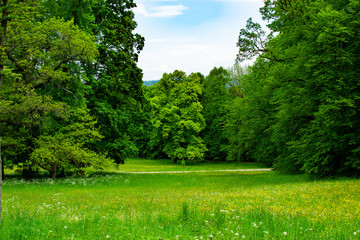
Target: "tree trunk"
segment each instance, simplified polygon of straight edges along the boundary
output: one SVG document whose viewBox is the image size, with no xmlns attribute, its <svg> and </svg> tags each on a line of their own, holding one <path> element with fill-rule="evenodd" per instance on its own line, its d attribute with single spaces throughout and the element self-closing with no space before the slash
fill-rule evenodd
<svg viewBox="0 0 360 240">
<path fill-rule="evenodd" d="M 56 178 L 56 165 L 53 165 L 51 168 L 50 175 L 51 179 L 55 180 Z"/>
<path fill-rule="evenodd" d="M 74 1 L 72 7 L 73 10 L 72 13 L 74 21 L 74 25 L 76 26 L 79 25 L 78 15 L 79 7 L 81 3 L 81 0 L 77 1 Z"/>
</svg>

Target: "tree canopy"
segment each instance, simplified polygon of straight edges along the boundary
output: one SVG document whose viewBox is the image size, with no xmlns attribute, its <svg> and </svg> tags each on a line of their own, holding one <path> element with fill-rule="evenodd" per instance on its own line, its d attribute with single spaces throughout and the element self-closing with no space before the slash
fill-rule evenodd
<svg viewBox="0 0 360 240">
<path fill-rule="evenodd" d="M 133 32 L 136 27 L 132 10 L 136 5 L 131 1 L 104 1 L 100 0 L 80 1 L 76 0 L 72 1 L 35 0 L 15 1 L 2 1 L 1 31 L 0 96 L 1 105 L 0 124 L 2 143 L 2 158 L 8 167 L 15 165 L 22 168 L 24 177 L 28 172 L 30 177 L 40 168 L 48 170 L 54 179 L 58 173 L 65 174 L 86 174 L 94 168 L 101 168 L 112 163 L 109 157 L 117 161 L 137 152 L 137 148 L 126 135 L 131 114 L 140 110 L 143 99 L 142 88 L 142 74 L 136 63 L 138 56 L 144 45 L 144 38 Z M 128 146 L 134 146 L 133 150 Z"/>
<path fill-rule="evenodd" d="M 188 76 L 183 72 L 177 70 L 170 74 L 164 74 L 159 83 L 150 87 L 150 95 L 149 99 L 150 103 L 152 130 L 150 134 L 149 147 L 154 157 L 167 156 L 175 161 L 182 160 L 203 160 L 206 149 L 203 139 L 200 136 L 200 132 L 205 128 L 205 121 L 202 112 L 202 106 L 200 100 L 202 93 L 204 79 L 203 75 L 196 73 L 191 74 Z"/>
<path fill-rule="evenodd" d="M 230 140 L 239 156 L 244 156 L 269 164 L 282 171 L 301 171 L 318 176 L 324 176 L 336 174 L 353 174 L 359 172 L 358 155 L 360 143 L 358 139 L 359 121 L 359 40 L 359 1 L 330 1 L 326 0 L 306 1 L 276 1 L 266 0 L 261 11 L 264 19 L 268 21 L 271 34 L 265 38 L 260 26 L 249 20 L 245 29 L 241 30 L 239 37 L 239 61 L 249 57 L 258 56 L 256 63 L 251 68 L 251 72 L 244 80 L 244 98 L 238 100 L 237 109 L 233 108 L 234 118 L 229 123 L 233 133 L 239 135 Z"/>
</svg>

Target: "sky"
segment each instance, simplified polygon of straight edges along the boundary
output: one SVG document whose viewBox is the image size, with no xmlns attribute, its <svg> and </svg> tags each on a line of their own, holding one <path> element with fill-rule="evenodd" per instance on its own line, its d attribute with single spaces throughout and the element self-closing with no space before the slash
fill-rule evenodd
<svg viewBox="0 0 360 240">
<path fill-rule="evenodd" d="M 231 67 L 235 62 L 236 55 L 238 51 L 236 45 L 240 30 L 246 26 L 246 22 L 248 18 L 252 17 L 255 22 L 261 22 L 261 16 L 258 9 L 263 5 L 262 0 L 134 0 L 138 7 L 134 9 L 135 15 L 135 19 L 138 24 L 138 28 L 134 31 L 145 37 L 145 45 L 144 49 L 140 54 L 138 65 L 143 71 L 144 75 L 143 80 L 158 80 L 162 77 L 163 73 L 171 73 L 175 70 L 181 70 L 189 74 L 193 72 L 199 72 L 206 76 L 215 67 Z"/>
</svg>

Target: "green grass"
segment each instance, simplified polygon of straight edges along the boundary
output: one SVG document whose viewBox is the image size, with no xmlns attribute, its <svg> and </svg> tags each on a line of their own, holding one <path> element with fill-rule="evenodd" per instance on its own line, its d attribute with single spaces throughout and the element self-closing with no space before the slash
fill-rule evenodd
<svg viewBox="0 0 360 240">
<path fill-rule="evenodd" d="M 272 172 L 210 172 L 204 173 L 170 174 L 148 174 L 112 173 L 87 178 L 48 180 L 25 181 L 16 179 L 5 180 L 3 188 L 3 205 L 2 224 L 0 228 L 0 239 L 147 239 L 211 239 L 251 239 L 360 239 L 360 179 L 344 179 L 311 181 L 304 175 L 283 175 Z"/>
<path fill-rule="evenodd" d="M 220 170 L 243 169 L 251 169 L 265 168 L 267 167 L 260 163 L 256 163 L 218 162 L 186 162 L 186 166 L 182 166 L 180 162 L 176 164 L 173 163 L 172 160 L 162 159 L 157 160 L 143 159 L 128 159 L 124 165 L 119 165 L 119 169 L 113 168 L 108 169 L 109 172 L 136 172 L 167 171 L 185 171 Z"/>
<path fill-rule="evenodd" d="M 116 167 L 114 166 L 110 167 L 105 171 L 108 173 L 140 172 L 155 172 L 178 171 L 206 171 L 223 170 L 246 169 L 257 169 L 266 168 L 266 166 L 260 163 L 248 162 L 249 163 L 239 162 L 195 162 L 197 161 L 190 162 L 186 162 L 186 166 L 182 166 L 180 162 L 174 164 L 172 160 L 166 159 L 160 159 L 156 160 L 150 159 L 130 159 L 126 160 L 125 164 L 121 164 Z M 16 172 L 17 166 L 12 169 L 5 169 L 5 175 L 10 176 L 15 176 L 19 174 Z M 41 175 L 49 175 L 48 171 L 45 170 L 41 172 Z"/>
</svg>

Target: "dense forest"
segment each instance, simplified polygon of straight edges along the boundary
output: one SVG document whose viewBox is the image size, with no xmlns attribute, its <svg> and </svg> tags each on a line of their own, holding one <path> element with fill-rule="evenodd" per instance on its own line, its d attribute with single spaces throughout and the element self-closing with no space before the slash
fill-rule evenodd
<svg viewBox="0 0 360 240">
<path fill-rule="evenodd" d="M 36 176 L 40 169 L 48 170 L 52 178 L 59 176 L 87 175 L 112 164 L 121 164 L 131 157 L 170 158 L 175 162 L 198 161 L 255 161 L 264 163 L 281 172 L 293 173 L 302 172 L 320 177 L 335 175 L 352 175 L 360 173 L 360 60 L 360 2 L 356 0 L 265 0 L 260 12 L 268 24 L 266 30 L 250 19 L 240 32 L 237 44 L 239 51 L 235 65 L 228 69 L 216 66 L 206 77 L 199 73 L 187 73 L 177 70 L 172 73 L 165 73 L 158 83 L 151 86 L 143 86 L 142 71 L 136 64 L 146 39 L 134 32 L 137 26 L 132 9 L 137 5 L 131 0 L 66 0 L 2 0 L 1 4 L 0 67 L 0 134 L 2 169 L 16 166 L 25 178 Z M 240 61 L 255 59 L 253 66 L 241 67 Z"/>
</svg>

